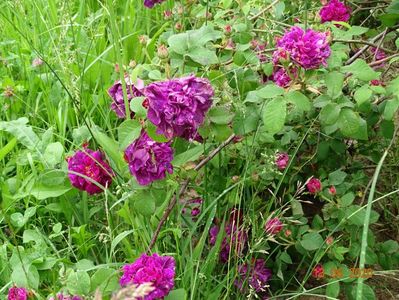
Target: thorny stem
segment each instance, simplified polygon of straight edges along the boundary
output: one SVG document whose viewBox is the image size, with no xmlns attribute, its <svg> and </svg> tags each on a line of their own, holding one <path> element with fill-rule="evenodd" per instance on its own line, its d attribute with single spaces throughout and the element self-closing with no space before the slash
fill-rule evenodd
<svg viewBox="0 0 399 300">
<path fill-rule="evenodd" d="M 178 193 L 173 196 L 166 209 L 162 217 L 159 222 L 157 227 L 149 244 L 147 252 L 150 252 L 156 242 L 163 225 L 166 221 L 172 211 L 178 200 L 179 196 L 183 194 L 189 185 L 190 179 L 186 179 L 183 183 Z M 228 139 L 221 144 L 215 149 L 205 158 L 196 165 L 194 169 L 196 171 L 198 171 L 204 166 L 213 158 L 224 148 L 228 145 L 234 140 L 235 136 L 233 133 Z"/>
</svg>

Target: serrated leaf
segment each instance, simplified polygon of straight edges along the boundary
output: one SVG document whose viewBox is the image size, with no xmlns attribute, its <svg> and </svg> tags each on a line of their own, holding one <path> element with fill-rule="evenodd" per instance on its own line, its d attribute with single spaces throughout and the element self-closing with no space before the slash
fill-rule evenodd
<svg viewBox="0 0 399 300">
<path fill-rule="evenodd" d="M 269 99 L 274 98 L 280 95 L 283 95 L 284 93 L 284 89 L 274 84 L 269 84 L 267 85 L 261 89 L 256 91 L 256 94 L 260 97 L 264 99 Z"/>
<path fill-rule="evenodd" d="M 272 100 L 265 105 L 263 113 L 263 117 L 264 127 L 266 131 L 272 134 L 277 133 L 283 129 L 286 116 L 286 102 L 282 98 L 278 98 Z"/>
<path fill-rule="evenodd" d="M 326 76 L 326 84 L 328 93 L 327 94 L 333 99 L 334 99 L 338 97 L 342 94 L 342 89 L 345 76 L 341 73 L 336 71 L 335 71 L 328 73 Z"/>
<path fill-rule="evenodd" d="M 338 119 L 340 114 L 341 109 L 340 108 L 336 103 L 329 103 L 321 109 L 320 114 L 320 120 L 322 124 L 327 125 L 331 125 L 335 123 Z"/>
<path fill-rule="evenodd" d="M 300 92 L 298 91 L 292 91 L 287 94 L 286 94 L 285 98 L 287 101 L 288 102 L 294 104 L 296 109 L 300 110 L 305 112 L 310 110 L 311 108 L 311 104 L 309 98 Z"/>
<path fill-rule="evenodd" d="M 342 68 L 343 71 L 352 73 L 352 76 L 363 81 L 369 81 L 374 79 L 378 79 L 379 75 L 379 73 L 378 73 L 371 68 L 365 61 L 361 59 L 357 59 L 351 64 Z"/>
<path fill-rule="evenodd" d="M 232 120 L 234 118 L 234 114 L 229 111 L 229 110 L 223 107 L 215 107 L 208 111 L 208 116 L 211 121 L 212 122 L 216 124 L 225 125 L 229 124 Z"/>
<path fill-rule="evenodd" d="M 343 108 L 345 109 L 342 109 L 339 115 L 338 122 L 338 126 L 343 135 L 349 137 L 357 133 L 360 126 L 360 119 L 358 115 L 352 110 L 347 108 Z"/>
</svg>

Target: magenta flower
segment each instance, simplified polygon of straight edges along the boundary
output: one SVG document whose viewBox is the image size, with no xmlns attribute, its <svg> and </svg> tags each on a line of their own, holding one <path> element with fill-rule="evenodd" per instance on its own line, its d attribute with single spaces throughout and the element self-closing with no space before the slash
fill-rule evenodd
<svg viewBox="0 0 399 300">
<path fill-rule="evenodd" d="M 140 137 L 128 146 L 125 151 L 125 159 L 128 163 L 130 172 L 137 180 L 140 185 L 147 185 L 156 180 L 160 180 L 166 178 L 166 172 L 173 174 L 173 167 L 171 163 L 173 159 L 173 150 L 170 146 L 171 142 L 163 143 L 153 141 L 144 130 L 142 131 Z"/>
<path fill-rule="evenodd" d="M 282 68 L 277 68 L 277 69 L 273 74 L 273 81 L 279 86 L 284 88 L 289 86 L 292 82 L 297 76 L 297 71 L 295 68 L 291 69 L 288 73 L 286 69 L 281 67 Z"/>
<path fill-rule="evenodd" d="M 351 9 L 348 7 L 342 2 L 338 0 L 331 0 L 330 2 L 322 7 L 319 13 L 321 20 L 322 23 L 334 21 L 339 21 L 346 22 L 350 19 L 350 15 Z"/>
<path fill-rule="evenodd" d="M 223 240 L 221 245 L 220 254 L 220 261 L 225 264 L 233 254 L 236 256 L 241 256 L 244 250 L 248 237 L 246 230 L 242 227 L 242 214 L 238 209 L 233 209 L 230 216 L 230 220 L 228 222 L 225 227 L 225 231 L 226 235 Z M 216 243 L 216 239 L 219 232 L 219 227 L 215 225 L 211 228 L 209 232 L 210 238 L 210 245 L 212 246 Z"/>
<path fill-rule="evenodd" d="M 119 118 L 125 118 L 126 116 L 125 109 L 125 105 L 123 95 L 123 86 L 120 80 L 115 82 L 113 86 L 108 89 L 108 94 L 113 100 L 111 105 L 111 109 L 116 113 Z M 128 77 L 125 77 L 127 99 L 129 103 L 133 98 L 143 96 L 142 90 L 144 89 L 144 83 L 142 80 L 138 80 L 136 86 L 132 83 Z M 135 113 L 131 112 L 131 116 L 133 117 Z"/>
<path fill-rule="evenodd" d="M 307 183 L 306 185 L 309 192 L 309 193 L 314 194 L 316 194 L 322 190 L 322 185 L 320 180 L 316 178 L 311 178 Z"/>
<path fill-rule="evenodd" d="M 197 129 L 202 125 L 206 113 L 212 105 L 212 99 L 214 92 L 212 87 L 207 79 L 190 76 L 182 78 L 169 80 L 168 81 L 152 83 L 145 90 L 145 95 L 149 102 L 149 108 L 147 116 L 152 123 L 157 126 L 157 134 L 163 134 L 169 139 L 178 136 L 190 140 L 196 139 L 198 136 Z"/>
<path fill-rule="evenodd" d="M 251 262 L 251 264 L 246 263 L 238 267 L 239 278 L 235 282 L 236 287 L 242 292 L 246 290 L 248 285 L 257 292 L 265 291 L 268 282 L 272 275 L 271 269 L 266 268 L 264 259 L 256 259 Z"/>
<path fill-rule="evenodd" d="M 373 55 L 373 59 L 374 61 L 378 61 L 382 59 L 386 58 L 386 54 L 383 50 L 373 47 L 369 49 L 371 50 L 371 52 Z M 374 69 L 380 69 L 385 67 L 385 63 L 383 62 L 379 64 L 375 66 L 374 65 Z"/>
<path fill-rule="evenodd" d="M 151 8 L 155 5 L 163 2 L 166 0 L 144 0 L 144 4 L 147 8 Z"/>
<path fill-rule="evenodd" d="M 26 289 L 24 288 L 19 288 L 15 286 L 14 286 L 10 288 L 8 292 L 8 296 L 7 299 L 10 300 L 24 300 L 28 299 L 28 293 Z"/>
<path fill-rule="evenodd" d="M 123 267 L 123 274 L 120 280 L 120 285 L 123 287 L 132 284 L 140 285 L 144 283 L 151 283 L 155 289 L 149 294 L 145 296 L 143 300 L 164 299 L 164 297 L 168 295 L 170 291 L 174 287 L 175 267 L 175 261 L 173 257 L 169 256 L 160 256 L 155 253 L 151 256 L 143 254 L 132 264 L 128 264 Z"/>
<path fill-rule="evenodd" d="M 76 296 L 65 295 L 62 293 L 58 293 L 56 296 L 56 300 L 81 300 L 83 299 L 79 296 L 75 295 Z M 49 298 L 49 300 L 55 300 L 54 297 L 50 297 L 52 298 Z"/>
<path fill-rule="evenodd" d="M 287 153 L 278 153 L 276 159 L 275 163 L 278 169 L 280 170 L 284 170 L 288 165 L 289 161 L 289 157 Z"/>
<path fill-rule="evenodd" d="M 266 232 L 271 235 L 275 235 L 279 233 L 283 228 L 283 224 L 280 220 L 280 219 L 276 217 L 271 219 L 266 222 L 265 227 Z"/>
<path fill-rule="evenodd" d="M 103 154 L 99 151 L 94 151 L 84 147 L 83 151 L 77 150 L 73 156 L 68 158 L 68 171 L 72 171 L 75 173 L 68 172 L 68 176 L 72 185 L 81 190 L 85 191 L 91 195 L 102 192 L 104 190 L 94 183 L 95 182 L 104 187 L 107 187 L 111 184 L 114 173 L 108 163 L 103 160 Z M 90 177 L 91 181 L 83 176 Z"/>
<path fill-rule="evenodd" d="M 289 58 L 295 63 L 305 69 L 318 69 L 321 65 L 326 66 L 327 64 L 326 60 L 331 55 L 331 50 L 328 43 L 329 33 L 323 32 L 319 32 L 309 29 L 305 31 L 297 26 L 293 26 L 291 30 L 286 32 L 282 38 L 278 40 L 277 45 L 278 49 L 273 54 L 273 62 L 276 64 L 281 58 L 281 54 L 284 50 L 289 54 Z"/>
<path fill-rule="evenodd" d="M 316 265 L 314 269 L 312 271 L 312 276 L 317 279 L 319 280 L 323 278 L 324 278 L 324 269 L 322 265 L 321 264 L 317 264 L 319 265 Z"/>
</svg>

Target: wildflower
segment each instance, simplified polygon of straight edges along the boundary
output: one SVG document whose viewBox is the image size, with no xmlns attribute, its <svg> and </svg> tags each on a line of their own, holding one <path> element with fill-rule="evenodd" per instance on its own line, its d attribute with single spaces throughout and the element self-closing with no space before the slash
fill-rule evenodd
<svg viewBox="0 0 399 300">
<path fill-rule="evenodd" d="M 166 178 L 166 172 L 173 174 L 173 167 L 171 163 L 173 159 L 173 150 L 170 146 L 171 142 L 163 143 L 153 141 L 147 134 L 146 132 L 142 131 L 140 137 L 128 146 L 125 151 L 125 159 L 128 163 L 130 172 L 137 180 L 140 185 L 147 185 L 156 180 L 160 180 Z"/>
<path fill-rule="evenodd" d="M 273 81 L 279 86 L 284 88 L 289 86 L 292 82 L 297 76 L 297 72 L 296 68 L 293 68 L 287 72 L 288 71 L 284 68 L 277 68 L 277 69 L 273 74 Z"/>
<path fill-rule="evenodd" d="M 165 10 L 163 13 L 165 20 L 168 20 L 172 18 L 172 11 L 170 10 Z"/>
<path fill-rule="evenodd" d="M 229 24 L 228 24 L 224 26 L 224 30 L 226 35 L 229 35 L 232 31 L 232 26 Z"/>
<path fill-rule="evenodd" d="M 114 174 L 108 163 L 103 160 L 102 152 L 89 149 L 85 146 L 83 151 L 77 150 L 73 156 L 68 158 L 68 171 L 72 171 L 75 173 L 68 172 L 68 176 L 72 185 L 77 188 L 86 191 L 91 195 L 93 194 L 100 193 L 104 190 L 94 183 L 95 182 L 102 186 L 106 187 L 111 184 Z M 84 177 L 90 178 L 90 180 Z"/>
<path fill-rule="evenodd" d="M 155 253 L 150 256 L 143 253 L 136 261 L 131 264 L 128 264 L 123 267 L 123 274 L 120 280 L 120 285 L 123 287 L 133 284 L 138 285 L 152 283 L 153 290 L 143 298 L 145 300 L 162 299 L 169 294 L 170 290 L 174 288 L 175 265 L 175 261 L 173 257 L 169 256 L 160 256 Z"/>
<path fill-rule="evenodd" d="M 282 38 L 277 41 L 277 49 L 273 54 L 273 62 L 276 64 L 280 59 L 282 52 L 286 51 L 292 61 L 305 69 L 318 69 L 321 65 L 326 66 L 327 64 L 326 60 L 331 55 L 331 50 L 328 43 L 329 33 L 323 32 L 319 32 L 309 29 L 305 31 L 301 28 L 295 25 L 291 30 L 286 32 Z"/>
<path fill-rule="evenodd" d="M 267 221 L 265 227 L 266 232 L 271 235 L 275 235 L 279 233 L 283 228 L 283 224 L 280 220 L 280 219 L 276 217 L 277 218 L 273 218 Z"/>
<path fill-rule="evenodd" d="M 144 0 L 144 6 L 148 7 L 146 8 L 151 8 L 155 5 L 163 2 L 164 1 L 166 0 Z"/>
<path fill-rule="evenodd" d="M 35 67 L 39 67 L 44 64 L 43 60 L 37 57 L 38 58 L 34 58 L 32 62 L 32 67 L 37 68 Z"/>
<path fill-rule="evenodd" d="M 319 13 L 321 20 L 322 23 L 334 21 L 338 21 L 347 22 L 350 18 L 350 13 L 351 9 L 348 7 L 342 2 L 338 0 L 331 0 L 330 2 L 322 7 Z"/>
<path fill-rule="evenodd" d="M 291 236 L 292 232 L 291 230 L 287 229 L 284 231 L 284 235 L 287 237 Z"/>
<path fill-rule="evenodd" d="M 278 169 L 280 170 L 284 170 L 287 166 L 289 161 L 289 157 L 287 153 L 278 153 L 276 159 L 275 163 Z"/>
<path fill-rule="evenodd" d="M 272 277 L 272 273 L 270 269 L 266 268 L 264 259 L 257 259 L 248 264 L 248 263 L 240 265 L 238 269 L 239 278 L 235 281 L 235 285 L 241 292 L 246 290 L 245 284 L 247 284 L 253 289 L 257 292 L 264 291 L 267 285 L 268 280 Z"/>
<path fill-rule="evenodd" d="M 125 118 L 126 116 L 125 109 L 125 105 L 123 93 L 123 86 L 121 81 L 116 81 L 113 86 L 108 89 L 108 94 L 113 100 L 111 105 L 111 109 L 116 113 L 119 118 Z M 143 96 L 142 91 L 144 87 L 144 82 L 140 80 L 137 81 L 137 85 L 135 86 L 128 77 L 125 77 L 126 89 L 127 99 L 129 103 L 133 98 Z M 131 112 L 131 117 L 134 117 L 134 112 Z"/>
<path fill-rule="evenodd" d="M 326 238 L 326 244 L 328 245 L 332 245 L 334 241 L 334 238 L 331 236 L 330 236 Z"/>
<path fill-rule="evenodd" d="M 149 85 L 145 90 L 145 96 L 148 98 L 149 106 L 147 117 L 153 124 L 157 126 L 157 134 L 163 134 L 170 139 L 177 136 L 190 140 L 196 139 L 198 135 L 197 129 L 202 125 L 206 113 L 212 104 L 212 98 L 214 93 L 212 87 L 207 79 L 190 76 L 161 82 L 156 82 Z"/>
<path fill-rule="evenodd" d="M 231 255 L 232 250 L 236 256 L 241 256 L 244 250 L 245 245 L 248 239 L 247 233 L 242 225 L 242 213 L 236 209 L 232 209 L 229 220 L 225 227 L 225 236 L 222 242 L 220 252 L 220 261 L 223 263 L 227 263 Z M 219 226 L 213 226 L 210 230 L 210 245 L 214 245 L 216 241 L 217 236 L 219 232 Z"/>
<path fill-rule="evenodd" d="M 175 30 L 180 31 L 182 28 L 182 24 L 179 22 L 178 21 L 175 25 Z"/>
<path fill-rule="evenodd" d="M 385 86 L 385 85 L 382 81 L 375 79 L 373 80 L 371 80 L 370 83 L 372 86 Z"/>
<path fill-rule="evenodd" d="M 335 194 L 336 196 L 336 190 L 335 186 L 330 186 L 328 190 L 330 195 L 334 196 Z"/>
<path fill-rule="evenodd" d="M 307 183 L 306 185 L 309 192 L 309 193 L 314 194 L 316 194 L 322 190 L 322 185 L 320 180 L 312 177 Z"/>
<path fill-rule="evenodd" d="M 28 291 L 24 288 L 19 288 L 15 286 L 14 286 L 10 288 L 8 292 L 8 296 L 7 299 L 10 300 L 24 300 L 28 299 Z"/>
<path fill-rule="evenodd" d="M 203 201 L 203 199 L 199 197 L 189 200 L 183 200 L 184 206 L 182 212 L 185 213 L 189 210 L 190 210 L 191 217 L 194 219 L 201 213 L 201 205 Z"/>
<path fill-rule="evenodd" d="M 169 54 L 168 49 L 164 44 L 162 44 L 158 47 L 157 54 L 160 59 L 164 59 L 168 58 Z"/>
<path fill-rule="evenodd" d="M 319 265 L 316 265 L 314 269 L 312 271 L 312 276 L 317 279 L 319 280 L 320 279 L 324 278 L 324 269 L 322 265 L 321 264 L 317 264 Z"/>
</svg>

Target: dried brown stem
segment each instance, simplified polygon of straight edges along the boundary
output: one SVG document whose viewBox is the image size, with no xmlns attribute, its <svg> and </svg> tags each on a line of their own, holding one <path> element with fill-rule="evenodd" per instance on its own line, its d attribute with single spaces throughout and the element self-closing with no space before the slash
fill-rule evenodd
<svg viewBox="0 0 399 300">
<path fill-rule="evenodd" d="M 156 242 L 163 225 L 166 221 L 172 211 L 178 200 L 179 196 L 183 194 L 189 185 L 190 179 L 186 179 L 181 186 L 179 192 L 173 196 L 168 205 L 162 217 L 159 222 L 148 247 L 148 251 L 149 253 Z M 232 142 L 236 135 L 232 134 L 229 138 L 212 151 L 207 157 L 202 160 L 195 166 L 194 170 L 197 171 L 201 169 L 204 166 L 213 158 L 224 148 Z"/>
</svg>

